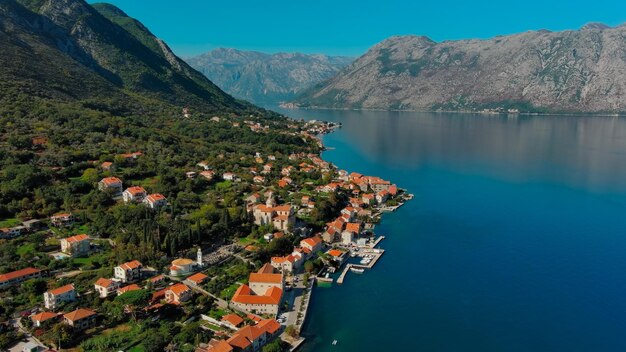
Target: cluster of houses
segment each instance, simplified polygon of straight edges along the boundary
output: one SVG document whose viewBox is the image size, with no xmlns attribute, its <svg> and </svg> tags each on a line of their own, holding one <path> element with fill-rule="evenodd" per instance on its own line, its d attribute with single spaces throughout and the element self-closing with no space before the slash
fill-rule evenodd
<svg viewBox="0 0 626 352">
<path fill-rule="evenodd" d="M 157 209 L 168 204 L 166 197 L 159 193 L 148 194 L 148 193 L 142 186 L 132 186 L 123 190 L 123 183 L 118 177 L 105 177 L 98 184 L 99 190 L 110 193 L 113 196 L 117 197 L 121 196 L 125 203 L 142 203 L 152 209 Z"/>
<path fill-rule="evenodd" d="M 228 325 L 233 326 L 236 332 L 226 340 L 213 339 L 207 344 L 202 343 L 196 348 L 195 352 L 219 352 L 260 351 L 262 347 L 276 338 L 279 334 L 281 330 L 281 325 L 274 319 L 263 319 L 255 315 L 249 314 L 248 316 L 254 323 L 250 325 L 242 326 L 244 320 L 236 314 L 230 314 L 222 318 L 226 321 Z"/>
</svg>

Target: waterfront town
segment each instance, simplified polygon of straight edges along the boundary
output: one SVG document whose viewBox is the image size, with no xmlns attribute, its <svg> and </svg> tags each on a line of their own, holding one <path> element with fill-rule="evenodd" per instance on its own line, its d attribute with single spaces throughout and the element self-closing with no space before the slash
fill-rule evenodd
<svg viewBox="0 0 626 352">
<path fill-rule="evenodd" d="M 167 255 L 151 257 L 132 244 L 118 242 L 101 231 L 102 226 L 84 216 L 82 209 L 68 209 L 45 218 L 5 219 L 1 221 L 0 238 L 5 248 L 13 248 L 20 258 L 17 270 L 0 274 L 2 311 L 12 306 L 10 317 L 2 326 L 5 335 L 20 341 L 10 351 L 151 351 L 153 347 L 166 345 L 173 351 L 219 352 L 230 351 L 271 351 L 294 350 L 306 340 L 299 334 L 305 321 L 314 284 L 344 283 L 349 272 L 360 274 L 374 266 L 385 251 L 376 247 L 385 237 L 374 233 L 374 227 L 384 212 L 394 210 L 412 197 L 389 181 L 339 169 L 316 154 L 304 153 L 265 155 L 260 152 L 241 157 L 238 165 L 224 163 L 221 155 L 205 160 L 194 160 L 175 182 L 188 183 L 192 193 L 206 193 L 211 202 L 185 217 L 192 226 L 176 228 L 183 236 L 182 242 L 161 236 L 150 220 L 171 216 L 173 207 L 182 205 L 170 202 L 167 195 L 155 191 L 154 179 L 142 179 L 124 171 L 141 164 L 149 151 L 132 151 L 92 162 L 88 177 L 103 203 L 94 205 L 103 211 L 120 211 L 119 217 L 143 217 L 144 242 L 160 247 Z M 238 212 L 227 206 L 213 222 L 218 231 L 226 231 L 236 218 L 247 226 L 248 233 L 238 233 L 232 240 L 202 241 L 194 239 L 204 219 L 198 214 L 213 212 L 215 204 L 237 204 L 244 211 Z M 294 133 L 323 147 L 317 137 L 340 126 L 312 120 Z M 260 123 L 248 120 L 232 122 L 216 117 L 214 123 L 232 123 L 233 128 L 248 128 L 256 133 L 263 133 L 267 128 Z M 148 327 L 159 334 L 142 333 Z"/>
</svg>

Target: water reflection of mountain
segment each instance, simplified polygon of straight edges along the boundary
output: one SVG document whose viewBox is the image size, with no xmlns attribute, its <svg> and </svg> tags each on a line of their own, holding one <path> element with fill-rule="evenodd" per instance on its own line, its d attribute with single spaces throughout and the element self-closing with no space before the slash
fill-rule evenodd
<svg viewBox="0 0 626 352">
<path fill-rule="evenodd" d="M 339 121 L 346 127 L 339 132 L 360 150 L 378 163 L 382 162 L 392 168 L 414 169 L 429 165 L 448 168 L 454 171 L 485 173 L 491 176 L 523 181 L 539 178 L 564 182 L 572 186 L 603 190 L 626 190 L 626 119 L 615 117 L 537 116 L 521 116 L 429 113 L 415 113 L 372 111 L 287 111 L 291 116 Z"/>
</svg>

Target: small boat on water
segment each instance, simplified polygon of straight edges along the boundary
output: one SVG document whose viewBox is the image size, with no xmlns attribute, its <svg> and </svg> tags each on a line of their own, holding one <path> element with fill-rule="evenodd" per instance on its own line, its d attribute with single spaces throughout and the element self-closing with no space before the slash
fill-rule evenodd
<svg viewBox="0 0 626 352">
<path fill-rule="evenodd" d="M 355 273 L 364 273 L 365 270 L 362 268 L 357 268 L 351 267 L 350 270 Z"/>
<path fill-rule="evenodd" d="M 333 340 L 332 345 L 337 345 L 338 341 L 337 340 Z"/>
</svg>

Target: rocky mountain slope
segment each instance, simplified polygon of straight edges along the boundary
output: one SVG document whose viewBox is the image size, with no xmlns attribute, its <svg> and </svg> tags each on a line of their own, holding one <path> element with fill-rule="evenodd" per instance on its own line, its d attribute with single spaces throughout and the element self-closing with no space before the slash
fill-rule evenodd
<svg viewBox="0 0 626 352">
<path fill-rule="evenodd" d="M 228 93 L 236 97 L 259 103 L 275 103 L 291 99 L 304 90 L 335 75 L 338 71 L 352 62 L 353 58 L 345 57 L 318 55 L 309 55 L 298 53 L 288 53 L 268 54 L 260 52 L 221 48 L 186 60 L 191 65 Z"/>
<path fill-rule="evenodd" d="M 525 112 L 626 112 L 626 25 L 612 28 L 602 24 L 592 23 L 578 30 L 558 32 L 534 31 L 482 40 L 465 40 L 437 42 L 421 36 L 400 36 L 390 38 L 378 44 L 332 79 L 309 90 L 293 101 L 295 105 L 304 107 L 423 110 L 504 110 L 515 109 Z"/>
<path fill-rule="evenodd" d="M 104 4 L 89 5 L 81 0 L 2 0 L 0 4 L 0 88 L 0 98 L 7 100 L 14 99 L 16 95 L 27 95 L 29 99 L 43 98 L 58 101 L 82 101 L 84 105 L 94 106 L 100 109 L 117 109 L 138 111 L 167 106 L 188 106 L 193 109 L 207 111 L 241 110 L 251 108 L 249 104 L 238 101 L 225 93 L 171 52 L 167 45 L 153 35 L 148 29 L 112 5 Z"/>
</svg>

